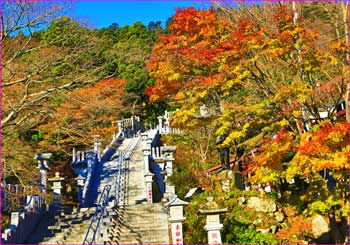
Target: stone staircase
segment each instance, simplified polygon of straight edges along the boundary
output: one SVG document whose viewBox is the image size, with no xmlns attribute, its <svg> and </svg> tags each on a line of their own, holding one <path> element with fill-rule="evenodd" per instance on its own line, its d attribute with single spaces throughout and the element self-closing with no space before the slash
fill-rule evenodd
<svg viewBox="0 0 350 245">
<path fill-rule="evenodd" d="M 125 139 L 118 147 L 114 153 L 105 158 L 101 167 L 97 190 L 97 196 L 99 196 L 106 185 L 112 185 L 110 193 L 108 205 L 103 216 L 96 243 L 104 244 L 169 244 L 168 219 L 167 212 L 162 203 L 149 204 L 146 197 L 145 174 L 145 170 L 143 152 L 143 146 L 140 139 L 132 138 L 134 139 Z M 34 244 L 82 244 L 95 211 L 95 207 L 89 208 L 82 208 L 77 212 L 67 211 L 58 213 L 51 217 L 44 217 L 35 231 L 25 243 Z M 123 191 L 118 204 L 118 210 L 114 206 L 114 200 L 116 196 L 115 184 L 117 175 L 119 171 L 119 152 L 127 150 L 133 143 L 137 143 L 135 147 L 134 152 L 129 159 L 125 161 L 125 165 L 121 172 L 122 173 Z"/>
<path fill-rule="evenodd" d="M 135 151 L 131 158 L 127 163 L 125 179 L 126 185 L 124 192 L 123 199 L 118 210 L 117 219 L 114 219 L 111 224 L 108 232 L 109 238 L 106 242 L 106 244 L 169 244 L 168 219 L 167 212 L 162 203 L 147 203 L 146 194 L 145 180 L 144 176 L 145 174 L 144 159 L 142 151 L 142 142 L 139 142 L 135 149 Z"/>
<path fill-rule="evenodd" d="M 111 228 L 109 234 L 109 239 L 105 244 L 169 244 L 168 223 L 166 210 L 160 202 L 156 204 L 144 204 L 130 205 L 123 207 L 123 210 L 119 212 L 118 220 L 113 222 L 113 228 Z"/>
<path fill-rule="evenodd" d="M 58 214 L 53 216 L 48 214 L 43 217 L 41 222 L 30 237 L 25 243 L 32 244 L 73 244 L 82 243 L 84 239 L 86 231 L 89 225 L 90 218 L 91 218 L 94 212 L 94 208 L 83 208 L 78 212 L 62 211 Z"/>
</svg>

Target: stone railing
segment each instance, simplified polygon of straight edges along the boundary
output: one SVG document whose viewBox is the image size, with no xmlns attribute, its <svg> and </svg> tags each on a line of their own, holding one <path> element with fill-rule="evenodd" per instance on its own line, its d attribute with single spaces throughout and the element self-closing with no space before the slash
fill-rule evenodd
<svg viewBox="0 0 350 245">
<path fill-rule="evenodd" d="M 131 116 L 130 118 L 119 120 L 117 122 L 118 127 L 118 131 L 117 134 L 122 133 L 122 136 L 126 138 L 132 137 L 138 133 L 140 131 L 144 131 L 144 128 L 140 122 L 140 117 L 136 116 Z"/>
<path fill-rule="evenodd" d="M 47 161 L 51 158 L 51 153 L 42 153 L 35 156 L 38 161 L 38 168 L 40 173 L 39 186 L 35 186 L 31 185 L 30 188 L 29 195 L 27 195 L 25 189 L 16 184 L 8 184 L 2 183 L 2 212 L 11 212 L 9 228 L 4 230 L 2 234 L 2 244 L 18 244 L 23 243 L 35 228 L 40 219 L 46 210 L 45 200 L 47 177 L 47 171 L 49 169 Z M 34 189 L 38 190 L 36 195 Z"/>
<path fill-rule="evenodd" d="M 94 135 L 94 150 L 87 150 L 77 151 L 73 147 L 72 162 L 71 167 L 78 176 L 76 179 L 78 187 L 78 194 L 79 206 L 82 207 L 88 205 L 87 196 L 91 187 L 95 174 L 97 166 L 101 159 L 100 146 L 101 146 L 98 135 Z"/>
<path fill-rule="evenodd" d="M 172 170 L 173 154 L 177 147 L 165 146 L 158 146 L 160 137 L 159 129 L 152 129 L 154 130 L 149 130 L 145 133 L 141 134 L 141 138 L 143 143 L 143 152 L 145 168 L 144 170 L 145 174 L 145 178 L 147 194 L 147 198 L 148 202 L 152 202 L 154 198 L 151 194 L 155 192 L 152 189 L 152 183 L 154 179 L 156 180 L 158 185 L 161 196 L 168 199 L 175 195 L 175 187 L 171 185 L 167 182 L 167 178 L 172 175 L 173 169 Z"/>
<path fill-rule="evenodd" d="M 96 153 L 90 153 L 92 154 L 88 156 L 87 161 L 87 174 L 82 192 L 82 206 L 86 206 L 87 204 L 87 195 L 92 185 L 92 180 L 95 178 L 97 165 L 99 162 L 98 158 Z"/>
<path fill-rule="evenodd" d="M 12 212 L 11 215 L 10 227 L 4 230 L 2 234 L 2 244 L 20 244 L 24 242 L 36 227 L 37 224 L 42 216 L 46 212 L 45 200 L 42 196 L 38 195 L 27 195 L 27 202 L 23 208 L 23 209 L 16 212 Z"/>
<path fill-rule="evenodd" d="M 178 128 L 174 128 L 170 127 L 170 121 L 171 115 L 175 112 L 171 112 L 165 111 L 165 114 L 162 116 L 158 116 L 158 123 L 157 128 L 159 129 L 159 133 L 162 134 L 183 134 L 183 130 Z"/>
<path fill-rule="evenodd" d="M 105 148 L 101 154 L 101 144 L 99 139 L 99 135 L 94 135 L 94 147 L 93 151 L 89 150 L 77 151 L 73 148 L 73 156 L 72 167 L 77 175 L 78 195 L 79 204 L 81 207 L 88 205 L 91 201 L 92 193 L 91 188 L 96 187 L 91 183 L 96 182 L 95 176 L 99 163 L 104 161 L 110 157 L 116 150 L 122 142 L 123 138 L 127 137 L 136 136 L 139 131 L 144 129 L 139 122 L 140 118 L 136 116 L 131 117 L 126 119 L 118 120 L 117 122 L 118 128 L 116 133 L 112 135 L 112 140 Z"/>
</svg>

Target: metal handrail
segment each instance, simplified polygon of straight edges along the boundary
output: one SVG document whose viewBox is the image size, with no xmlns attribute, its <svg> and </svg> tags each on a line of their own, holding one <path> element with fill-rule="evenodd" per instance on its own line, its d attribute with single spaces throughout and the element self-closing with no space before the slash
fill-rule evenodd
<svg viewBox="0 0 350 245">
<path fill-rule="evenodd" d="M 95 240 L 96 234 L 99 228 L 102 217 L 105 211 L 106 207 L 108 203 L 109 195 L 111 189 L 111 185 L 106 185 L 103 190 L 99 199 L 96 209 L 92 218 L 87 232 L 84 239 L 83 244 L 93 244 Z M 101 212 L 97 222 L 96 227 L 93 228 L 92 226 L 99 212 L 100 210 Z M 89 234 L 91 230 L 93 230 L 93 234 L 91 240 L 88 240 Z M 101 202 L 102 200 L 102 204 Z"/>
<path fill-rule="evenodd" d="M 125 164 L 125 162 L 124 161 L 129 159 L 131 156 L 140 138 L 141 137 L 139 137 L 135 139 L 129 144 L 128 145 L 124 151 L 119 152 L 118 167 L 118 174 L 116 178 L 115 187 L 115 201 L 114 206 L 116 209 L 119 203 L 120 199 L 121 192 L 120 194 L 121 186 L 121 171 Z"/>
<path fill-rule="evenodd" d="M 92 244 L 95 242 L 95 238 L 100 225 L 101 220 L 107 206 L 110 192 L 111 188 L 111 185 L 106 185 L 103 190 L 101 194 L 94 214 L 92 218 L 87 232 L 84 239 L 83 244 Z M 124 151 L 119 152 L 118 167 L 118 173 L 117 178 L 115 184 L 115 200 L 114 207 L 116 208 L 119 203 L 121 192 L 120 194 L 121 186 L 121 171 L 125 164 L 126 156 L 130 157 L 132 154 L 140 138 L 140 136 L 128 144 Z M 93 225 L 100 211 L 100 214 L 95 228 Z M 93 229 L 93 234 L 91 239 L 89 239 L 89 235 Z"/>
<path fill-rule="evenodd" d="M 124 157 L 123 152 L 119 152 L 118 165 L 118 172 L 116 180 L 115 189 L 115 200 L 114 207 L 116 208 L 119 202 L 120 198 L 120 194 L 121 176 L 121 172 L 122 166 L 124 159 L 123 159 Z"/>
</svg>

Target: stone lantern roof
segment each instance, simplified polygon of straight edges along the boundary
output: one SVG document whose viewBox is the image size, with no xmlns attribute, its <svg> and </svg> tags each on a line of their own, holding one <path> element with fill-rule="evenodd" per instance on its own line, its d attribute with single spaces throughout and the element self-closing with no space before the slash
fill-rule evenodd
<svg viewBox="0 0 350 245">
<path fill-rule="evenodd" d="M 39 160 L 49 160 L 51 158 L 52 154 L 53 153 L 40 153 L 36 154 L 34 159 Z"/>
<path fill-rule="evenodd" d="M 65 178 L 60 176 L 59 173 L 60 172 L 56 172 L 54 177 L 47 179 L 50 181 L 55 181 L 53 182 L 57 181 L 55 182 L 59 181 L 63 181 Z"/>
<path fill-rule="evenodd" d="M 169 201 L 169 202 L 164 205 L 168 206 L 184 206 L 188 204 L 189 204 L 189 203 L 180 199 L 175 195 L 175 197 Z"/>
<path fill-rule="evenodd" d="M 38 153 L 37 155 L 36 153 L 34 159 L 37 160 L 38 160 L 39 164 L 38 162 L 38 167 L 36 168 L 39 168 L 49 170 L 50 168 L 47 163 L 48 159 L 49 161 L 52 155 L 52 153 Z"/>
<path fill-rule="evenodd" d="M 228 209 L 223 207 L 215 202 L 213 197 L 212 196 L 208 196 L 207 199 L 208 202 L 206 203 L 202 209 L 199 209 L 200 212 L 204 214 L 218 214 L 227 212 Z"/>
</svg>

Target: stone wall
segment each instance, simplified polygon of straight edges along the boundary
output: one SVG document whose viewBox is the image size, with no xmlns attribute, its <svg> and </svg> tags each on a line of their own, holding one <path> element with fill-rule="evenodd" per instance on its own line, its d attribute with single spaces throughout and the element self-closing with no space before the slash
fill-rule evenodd
<svg viewBox="0 0 350 245">
<path fill-rule="evenodd" d="M 24 206 L 23 210 L 16 212 L 11 212 L 11 220 L 10 227 L 2 233 L 2 244 L 19 244 L 23 243 L 35 228 L 43 214 L 46 212 L 45 200 L 41 196 L 38 195 L 28 196 L 28 203 Z"/>
</svg>

